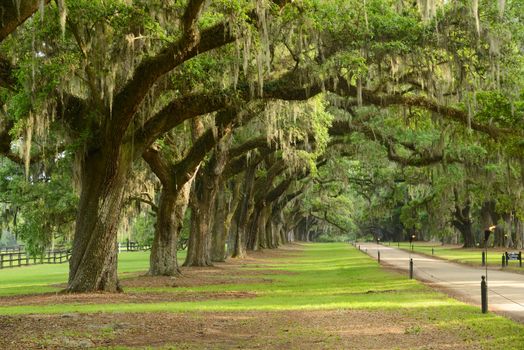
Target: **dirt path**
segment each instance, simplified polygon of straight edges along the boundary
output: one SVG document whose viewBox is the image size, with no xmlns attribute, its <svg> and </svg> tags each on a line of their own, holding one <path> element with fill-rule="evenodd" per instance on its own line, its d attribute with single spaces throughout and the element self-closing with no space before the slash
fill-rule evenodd
<svg viewBox="0 0 524 350">
<path fill-rule="evenodd" d="M 344 310 L 318 311 L 302 311 L 262 312 L 200 312 L 192 313 L 100 314 L 31 315 L 20 317 L 0 317 L 0 348 L 8 350 L 51 349 L 61 350 L 66 349 L 128 347 L 140 349 L 152 349 L 156 347 L 179 349 L 355 349 L 400 349 L 434 349 L 454 349 L 469 350 L 478 349 L 475 344 L 466 344 L 459 335 L 421 323 L 395 312 Z M 431 347 L 420 346 L 431 343 Z"/>
<path fill-rule="evenodd" d="M 473 267 L 404 251 L 396 248 L 372 243 L 357 243 L 360 249 L 376 259 L 380 250 L 381 263 L 396 269 L 405 270 L 407 275 L 409 268 L 409 258 L 413 257 L 414 267 L 414 277 L 428 283 L 436 288 L 444 290 L 453 296 L 470 303 L 480 306 L 481 302 L 480 293 L 480 286 L 481 276 L 486 274 L 485 267 Z M 488 269 L 488 298 L 489 310 L 497 312 L 524 323 L 524 275 L 515 273 Z"/>
</svg>

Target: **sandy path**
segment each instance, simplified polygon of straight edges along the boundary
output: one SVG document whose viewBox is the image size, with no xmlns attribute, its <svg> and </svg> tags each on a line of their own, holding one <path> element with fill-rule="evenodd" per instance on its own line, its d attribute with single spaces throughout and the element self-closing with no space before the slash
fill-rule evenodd
<svg viewBox="0 0 524 350">
<path fill-rule="evenodd" d="M 414 253 L 410 253 L 396 248 L 372 243 L 357 243 L 360 249 L 376 259 L 379 251 L 381 256 L 381 263 L 405 271 L 408 276 L 410 256 L 414 260 L 414 278 L 426 282 L 435 287 L 446 291 L 453 296 L 470 303 L 480 306 L 481 302 L 480 291 L 481 276 L 486 274 L 485 267 L 473 267 L 451 262 Z M 524 275 L 515 273 L 488 269 L 488 298 L 489 310 L 497 312 L 524 323 Z"/>
</svg>

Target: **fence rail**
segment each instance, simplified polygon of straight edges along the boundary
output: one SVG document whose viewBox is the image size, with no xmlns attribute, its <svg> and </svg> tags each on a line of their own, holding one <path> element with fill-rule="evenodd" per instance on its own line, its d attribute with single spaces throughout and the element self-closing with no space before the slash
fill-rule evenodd
<svg viewBox="0 0 524 350">
<path fill-rule="evenodd" d="M 25 252 L 25 246 L 23 245 L 17 245 L 19 246 L 4 247 L 0 247 L 0 253 L 6 252 L 4 253 L 17 252 Z"/>
<path fill-rule="evenodd" d="M 47 250 L 43 256 L 32 256 L 26 251 L 24 245 L 13 247 L 4 247 L 0 248 L 0 269 L 38 264 L 61 264 L 69 261 L 71 254 L 71 250 L 63 248 L 56 250 Z M 129 242 L 119 242 L 118 247 L 119 251 L 142 251 L 151 249 L 151 245 L 145 244 L 140 244 L 137 242 L 127 241 Z M 188 240 L 187 238 L 180 238 L 177 243 L 177 250 L 183 250 L 187 248 Z"/>
<path fill-rule="evenodd" d="M 24 251 L 16 251 L 4 253 L 0 253 L 0 269 L 12 267 L 17 267 L 30 265 L 37 264 L 59 264 L 63 263 L 68 262 L 71 255 L 71 250 L 54 250 L 52 251 L 46 251 L 44 255 L 40 256 L 31 256 L 28 252 Z"/>
<path fill-rule="evenodd" d="M 141 244 L 137 242 L 129 241 L 125 242 L 119 242 L 118 244 L 118 248 L 119 252 L 122 251 L 136 251 L 149 250 L 151 249 L 151 245 L 145 244 Z"/>
<path fill-rule="evenodd" d="M 138 251 L 151 250 L 152 246 L 149 244 L 141 244 L 137 242 L 131 241 L 127 241 L 125 242 L 119 242 L 118 244 L 118 248 L 119 252 L 124 251 Z M 184 250 L 187 248 L 188 240 L 187 238 L 179 238 L 177 244 L 177 250 Z"/>
</svg>

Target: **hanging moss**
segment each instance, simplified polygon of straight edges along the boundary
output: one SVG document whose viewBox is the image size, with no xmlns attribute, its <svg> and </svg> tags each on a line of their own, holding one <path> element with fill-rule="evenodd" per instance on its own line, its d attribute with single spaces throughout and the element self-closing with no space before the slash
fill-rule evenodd
<svg viewBox="0 0 524 350">
<path fill-rule="evenodd" d="M 471 9 L 473 16 L 475 20 L 475 24 L 478 37 L 479 35 L 480 37 L 480 27 L 479 8 L 479 0 L 471 0 Z"/>
<path fill-rule="evenodd" d="M 24 167 L 26 179 L 26 181 L 29 177 L 29 169 L 31 156 L 32 134 L 32 126 L 33 120 L 32 115 L 30 112 L 30 116 L 28 119 L 27 126 L 26 124 L 24 143 L 23 147 L 21 148 L 23 155 L 24 163 Z"/>
<path fill-rule="evenodd" d="M 67 9 L 66 5 L 65 0 L 58 0 L 57 2 L 59 14 L 59 19 L 61 31 L 63 37 L 65 34 L 65 30 L 67 15 Z"/>
</svg>

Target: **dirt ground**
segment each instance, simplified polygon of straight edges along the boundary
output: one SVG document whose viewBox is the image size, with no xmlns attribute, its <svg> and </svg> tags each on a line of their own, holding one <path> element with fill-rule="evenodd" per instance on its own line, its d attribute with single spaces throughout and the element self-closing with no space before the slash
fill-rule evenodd
<svg viewBox="0 0 524 350">
<path fill-rule="evenodd" d="M 446 332 L 403 319 L 400 315 L 394 313 L 337 310 L 329 311 L 257 312 L 215 313 L 184 313 L 180 314 L 166 313 L 132 314 L 76 314 L 0 317 L 0 349 L 70 349 L 119 346 L 140 347 L 153 347 L 171 344 L 178 349 L 396 349 L 400 348 L 421 349 L 475 349 L 466 345 L 463 340 Z"/>
<path fill-rule="evenodd" d="M 122 346 L 141 348 L 158 347 L 182 349 L 396 349 L 400 348 L 421 349 L 469 349 L 467 344 L 458 336 L 393 312 L 344 310 L 318 311 L 302 311 L 272 312 L 251 311 L 247 312 L 127 313 L 108 313 L 7 316 L 0 316 L 0 346 L 1 350 L 107 348 Z M 181 278 L 138 276 L 124 281 L 124 287 L 173 287 L 174 292 L 180 286 L 186 287 L 210 284 L 251 283 L 271 283 L 270 276 L 282 271 L 264 270 L 245 270 L 249 266 L 266 266 L 275 257 L 286 259 L 300 253 L 300 245 L 293 245 L 280 250 L 253 254 L 246 260 L 231 260 L 209 268 L 183 269 Z M 256 293 L 246 292 L 176 292 L 172 293 L 130 292 L 122 294 L 85 294 L 81 295 L 51 294 L 0 298 L 0 306 L 69 303 L 113 303 L 132 302 L 141 303 L 167 301 L 195 301 L 224 298 L 256 298 Z"/>
</svg>

